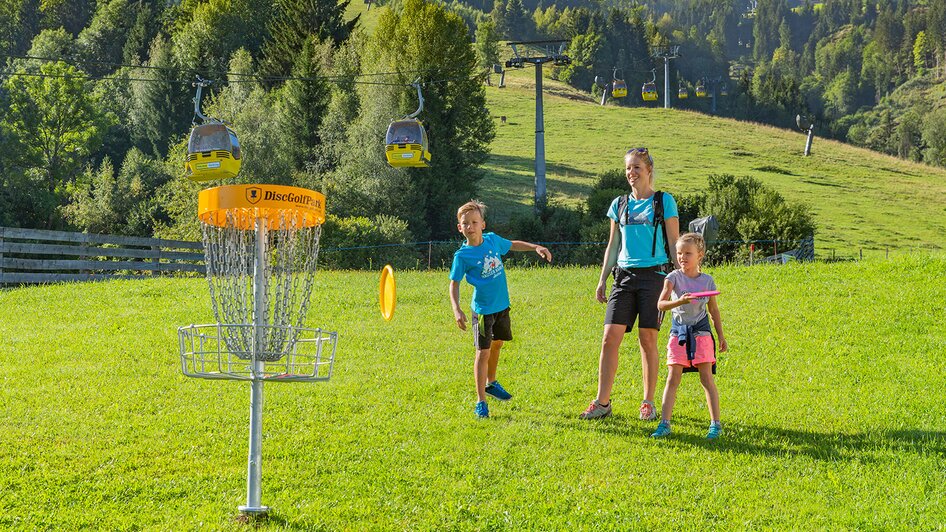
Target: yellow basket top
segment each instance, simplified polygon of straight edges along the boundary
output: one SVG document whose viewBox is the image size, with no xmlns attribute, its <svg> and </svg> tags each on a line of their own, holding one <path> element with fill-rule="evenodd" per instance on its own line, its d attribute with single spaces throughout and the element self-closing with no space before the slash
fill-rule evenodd
<svg viewBox="0 0 946 532">
<path fill-rule="evenodd" d="M 198 204 L 198 216 L 202 223 L 219 227 L 232 225 L 241 230 L 251 230 L 255 228 L 256 221 L 262 219 L 266 220 L 268 229 L 281 229 L 291 226 L 299 228 L 320 225 L 325 221 L 325 196 L 321 193 L 303 188 L 279 185 L 247 184 L 249 185 L 228 185 L 203 190 L 199 193 Z M 228 214 L 233 214 L 228 222 Z"/>
</svg>

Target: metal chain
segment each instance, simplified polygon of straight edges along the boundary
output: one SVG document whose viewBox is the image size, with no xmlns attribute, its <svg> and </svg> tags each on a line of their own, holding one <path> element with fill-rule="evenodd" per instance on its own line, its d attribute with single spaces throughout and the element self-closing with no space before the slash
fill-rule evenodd
<svg viewBox="0 0 946 532">
<path fill-rule="evenodd" d="M 270 228 L 266 230 L 263 287 L 266 300 L 261 308 L 266 326 L 260 335 L 261 344 L 256 352 L 258 360 L 275 361 L 291 352 L 297 339 L 296 328 L 303 327 L 307 315 L 317 262 L 321 226 L 302 227 L 303 218 L 290 212 L 283 212 L 277 218 L 264 221 Z M 215 318 L 219 324 L 247 325 L 243 327 L 224 327 L 222 333 L 228 350 L 242 359 L 252 360 L 254 336 L 254 273 L 257 242 L 255 229 L 242 229 L 255 227 L 255 212 L 248 210 L 228 211 L 224 228 L 202 223 L 207 276 Z"/>
</svg>

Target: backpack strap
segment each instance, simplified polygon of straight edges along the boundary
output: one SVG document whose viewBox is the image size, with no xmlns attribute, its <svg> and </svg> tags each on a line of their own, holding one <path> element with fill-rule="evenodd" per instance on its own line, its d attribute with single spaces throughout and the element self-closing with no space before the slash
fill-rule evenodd
<svg viewBox="0 0 946 532">
<path fill-rule="evenodd" d="M 664 221 L 663 192 L 658 190 L 654 194 L 653 198 L 654 204 L 654 215 L 653 224 L 654 228 L 652 248 L 652 257 L 656 256 L 656 244 L 658 232 L 658 227 L 665 226 Z M 670 259 L 669 250 L 669 246 L 665 235 L 664 242 L 668 260 Z"/>
<path fill-rule="evenodd" d="M 622 227 L 627 225 L 628 207 L 628 196 L 627 194 L 619 196 L 618 201 L 618 221 L 620 226 Z"/>
</svg>

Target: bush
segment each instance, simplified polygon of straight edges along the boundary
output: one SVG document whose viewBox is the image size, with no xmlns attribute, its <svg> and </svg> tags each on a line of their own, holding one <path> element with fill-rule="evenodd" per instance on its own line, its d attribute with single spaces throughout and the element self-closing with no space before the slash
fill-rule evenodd
<svg viewBox="0 0 946 532">
<path fill-rule="evenodd" d="M 379 215 L 372 219 L 364 217 L 354 217 L 340 218 L 329 215 L 322 228 L 319 262 L 323 267 L 333 269 L 377 269 L 388 263 L 397 268 L 417 268 L 421 257 L 418 248 L 413 244 L 413 236 L 407 227 L 407 222 L 393 216 Z"/>
<path fill-rule="evenodd" d="M 815 233 L 815 223 L 808 207 L 802 204 L 788 202 L 779 194 L 752 177 L 745 176 L 737 178 L 731 175 L 710 175 L 708 188 L 700 212 L 701 216 L 715 215 L 719 223 L 718 245 L 708 248 L 707 260 L 713 262 L 742 261 L 748 258 L 748 246 L 742 242 L 757 240 L 780 241 L 778 249 L 784 251 L 800 240 Z M 775 244 L 771 242 L 762 242 L 755 245 L 758 254 L 774 254 Z"/>
</svg>

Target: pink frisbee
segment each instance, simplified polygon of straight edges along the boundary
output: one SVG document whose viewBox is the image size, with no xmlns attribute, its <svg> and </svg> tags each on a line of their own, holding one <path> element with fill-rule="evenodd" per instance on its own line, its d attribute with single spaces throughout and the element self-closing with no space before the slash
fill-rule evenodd
<svg viewBox="0 0 946 532">
<path fill-rule="evenodd" d="M 718 291 L 704 291 L 700 292 L 696 292 L 690 293 L 690 298 L 706 297 L 719 295 L 722 292 Z"/>
</svg>

